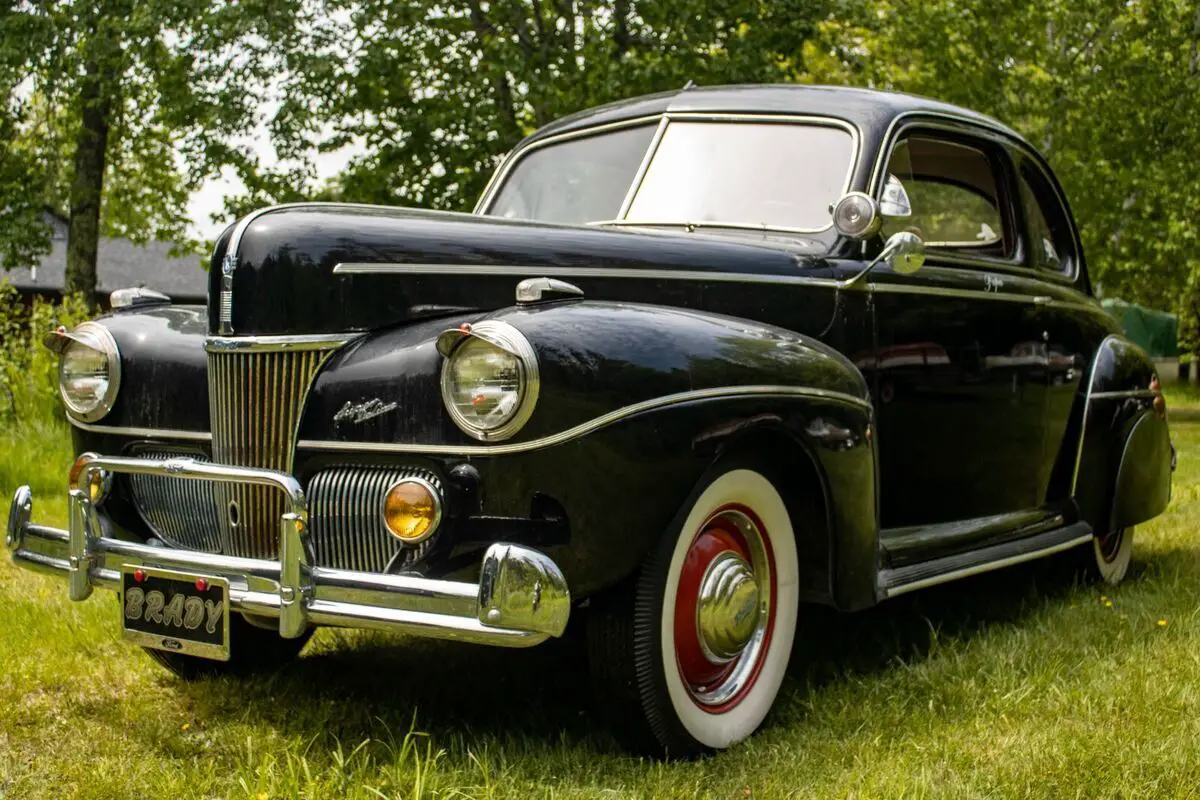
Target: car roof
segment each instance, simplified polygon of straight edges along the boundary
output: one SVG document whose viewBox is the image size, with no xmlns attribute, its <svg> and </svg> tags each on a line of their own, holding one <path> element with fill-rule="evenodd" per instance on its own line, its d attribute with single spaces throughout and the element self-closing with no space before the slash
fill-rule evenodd
<svg viewBox="0 0 1200 800">
<path fill-rule="evenodd" d="M 1018 133 L 997 120 L 962 107 L 915 95 L 858 88 L 792 84 L 753 84 L 706 87 L 689 86 L 679 90 L 637 97 L 589 109 L 563 118 L 540 129 L 525 140 L 524 145 L 547 137 L 596 126 L 671 112 L 807 115 L 833 117 L 849 121 L 865 133 L 885 128 L 900 115 L 924 113 L 955 117 L 985 126 L 1028 144 Z"/>
</svg>

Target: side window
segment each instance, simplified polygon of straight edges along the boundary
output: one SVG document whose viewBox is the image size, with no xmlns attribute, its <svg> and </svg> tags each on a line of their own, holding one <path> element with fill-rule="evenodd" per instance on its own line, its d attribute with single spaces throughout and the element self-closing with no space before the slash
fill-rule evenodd
<svg viewBox="0 0 1200 800">
<path fill-rule="evenodd" d="M 1019 183 L 1023 206 L 1029 230 L 1033 264 L 1038 267 L 1059 272 L 1068 272 L 1071 268 L 1073 253 L 1073 242 L 1067 216 L 1049 182 L 1042 171 L 1027 161 L 1023 161 L 1020 168 Z"/>
<path fill-rule="evenodd" d="M 912 215 L 901 218 L 885 218 L 883 229 L 884 235 L 908 229 L 922 237 L 927 247 L 963 255 L 1010 259 L 1015 251 L 1016 236 L 1004 205 L 997 159 L 979 147 L 926 134 L 914 134 L 901 141 L 893 148 L 888 167 L 888 195 L 906 195 Z"/>
</svg>

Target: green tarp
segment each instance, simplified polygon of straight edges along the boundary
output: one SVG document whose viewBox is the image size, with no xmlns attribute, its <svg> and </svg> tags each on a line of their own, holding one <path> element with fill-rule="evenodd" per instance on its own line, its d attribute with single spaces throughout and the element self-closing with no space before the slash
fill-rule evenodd
<svg viewBox="0 0 1200 800">
<path fill-rule="evenodd" d="M 1115 299 L 1104 299 L 1101 306 L 1121 323 L 1127 337 L 1143 348 L 1152 358 L 1173 358 L 1178 356 L 1177 337 L 1177 320 L 1175 315 L 1160 311 L 1150 309 Z"/>
</svg>

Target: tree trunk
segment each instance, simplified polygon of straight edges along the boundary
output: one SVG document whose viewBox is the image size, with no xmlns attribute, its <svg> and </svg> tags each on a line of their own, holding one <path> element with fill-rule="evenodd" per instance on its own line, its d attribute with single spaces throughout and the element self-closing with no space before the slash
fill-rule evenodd
<svg viewBox="0 0 1200 800">
<path fill-rule="evenodd" d="M 90 307 L 94 307 L 97 282 L 97 263 L 100 213 L 104 182 L 105 165 L 113 100 L 108 84 L 100 47 L 92 50 L 87 59 L 80 87 L 80 121 L 74 158 L 74 174 L 71 188 L 65 282 L 65 294 L 82 293 Z"/>
</svg>

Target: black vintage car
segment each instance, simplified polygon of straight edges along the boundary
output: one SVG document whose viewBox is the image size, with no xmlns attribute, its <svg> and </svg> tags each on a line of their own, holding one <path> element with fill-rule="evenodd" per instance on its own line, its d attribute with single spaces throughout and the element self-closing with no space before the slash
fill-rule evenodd
<svg viewBox="0 0 1200 800">
<path fill-rule="evenodd" d="M 1133 526 L 1162 512 L 1169 498 L 1173 451 L 1153 365 L 1093 300 L 1080 241 L 1063 193 L 1043 158 L 1014 131 L 982 115 L 925 99 L 870 91 L 791 86 L 688 89 L 588 110 L 532 134 L 501 165 L 473 215 L 354 205 L 298 204 L 253 212 L 222 233 L 212 257 L 208 308 L 177 306 L 150 290 L 118 292 L 111 315 L 50 337 L 61 354 L 61 393 L 80 454 L 71 474 L 69 531 L 33 524 L 27 487 L 14 497 L 6 541 L 17 563 L 66 576 L 71 598 L 84 601 L 96 587 L 120 593 L 122 632 L 181 676 L 273 667 L 296 655 L 316 625 L 358 627 L 522 648 L 562 635 L 572 619 L 587 638 L 594 682 L 619 735 L 650 751 L 684 756 L 735 744 L 763 723 L 784 678 L 798 616 L 812 602 L 852 611 L 931 585 L 1070 549 L 1104 580 L 1120 581 L 1130 562 Z"/>
</svg>

